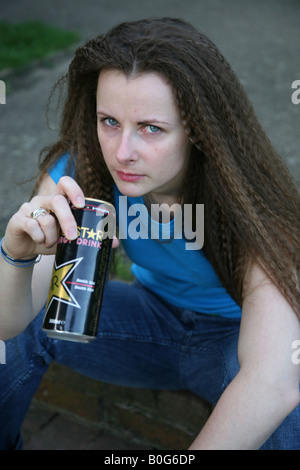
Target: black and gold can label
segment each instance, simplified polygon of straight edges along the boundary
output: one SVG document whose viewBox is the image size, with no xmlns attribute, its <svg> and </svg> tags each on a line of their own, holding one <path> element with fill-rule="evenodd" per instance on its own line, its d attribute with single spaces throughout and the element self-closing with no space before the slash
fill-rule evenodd
<svg viewBox="0 0 300 470">
<path fill-rule="evenodd" d="M 58 239 L 57 248 L 45 311 L 43 329 L 49 337 L 82 342 L 89 342 L 96 337 L 99 321 L 104 289 L 108 271 L 110 255 L 116 222 L 116 215 L 114 207 L 109 203 L 94 199 L 85 199 L 85 208 L 79 209 L 71 205 L 71 209 L 77 223 L 77 239 L 70 241 L 61 233 Z"/>
</svg>

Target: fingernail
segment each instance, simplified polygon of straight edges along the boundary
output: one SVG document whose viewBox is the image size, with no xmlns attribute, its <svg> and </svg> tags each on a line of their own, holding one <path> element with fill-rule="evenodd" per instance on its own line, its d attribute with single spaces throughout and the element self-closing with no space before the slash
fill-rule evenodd
<svg viewBox="0 0 300 470">
<path fill-rule="evenodd" d="M 85 202 L 84 198 L 80 197 L 77 197 L 76 202 L 79 207 L 84 207 L 85 203 Z"/>
<path fill-rule="evenodd" d="M 71 240 L 73 240 L 77 238 L 77 230 L 75 229 L 70 229 L 68 232 L 68 238 Z"/>
</svg>

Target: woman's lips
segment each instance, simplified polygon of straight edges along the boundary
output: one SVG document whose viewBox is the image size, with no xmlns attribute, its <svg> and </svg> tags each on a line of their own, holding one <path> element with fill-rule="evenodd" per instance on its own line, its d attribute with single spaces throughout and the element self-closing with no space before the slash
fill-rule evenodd
<svg viewBox="0 0 300 470">
<path fill-rule="evenodd" d="M 145 176 L 143 175 L 136 174 L 124 172 L 122 171 L 118 171 L 118 170 L 116 171 L 118 178 L 119 178 L 124 181 L 129 182 L 135 182 L 143 178 Z"/>
</svg>

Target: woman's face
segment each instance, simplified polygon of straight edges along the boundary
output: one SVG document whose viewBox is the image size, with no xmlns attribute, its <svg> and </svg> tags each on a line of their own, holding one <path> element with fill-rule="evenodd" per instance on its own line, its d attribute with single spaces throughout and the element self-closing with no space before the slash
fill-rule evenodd
<svg viewBox="0 0 300 470">
<path fill-rule="evenodd" d="M 123 73 L 115 70 L 107 70 L 100 73 L 97 91 L 97 111 L 98 121 L 97 128 L 99 141 L 106 164 L 120 192 L 126 196 L 137 197 L 151 192 L 151 196 L 155 202 L 175 202 L 180 190 L 191 145 L 184 128 L 174 99 L 171 87 L 158 73 L 146 73 L 130 78 L 126 77 Z"/>
</svg>

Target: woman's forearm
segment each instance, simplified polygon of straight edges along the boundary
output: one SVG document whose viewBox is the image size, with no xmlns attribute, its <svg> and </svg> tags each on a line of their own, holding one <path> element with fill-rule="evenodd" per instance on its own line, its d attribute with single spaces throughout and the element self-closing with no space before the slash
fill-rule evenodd
<svg viewBox="0 0 300 470">
<path fill-rule="evenodd" d="M 0 317 L 0 340 L 6 340 L 22 332 L 38 313 L 45 303 L 49 288 L 54 256 L 49 255 L 47 256 L 42 256 L 39 262 L 30 266 L 24 267 L 23 262 L 16 266 L 5 261 L 4 257 L 0 257 L 0 296 L 1 300 Z"/>
<path fill-rule="evenodd" d="M 0 289 L 1 306 L 0 313 L 0 340 L 5 340 L 21 332 L 31 320 L 33 316 L 32 297 L 31 284 L 33 267 L 18 268 L 10 265 L 1 258 L 0 261 L 0 280 L 1 278 Z"/>
<path fill-rule="evenodd" d="M 198 436 L 190 447 L 191 450 L 248 450 L 259 449 L 273 432 L 291 411 L 296 407 L 299 402 L 299 398 L 296 394 L 292 394 L 291 390 L 283 385 L 284 389 L 279 389 L 278 384 L 274 385 L 268 384 L 263 380 L 260 380 L 256 377 L 251 378 L 241 371 L 225 390 L 210 417 Z"/>
</svg>

